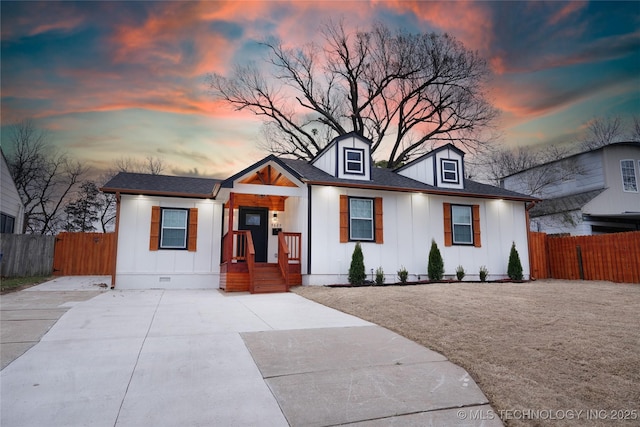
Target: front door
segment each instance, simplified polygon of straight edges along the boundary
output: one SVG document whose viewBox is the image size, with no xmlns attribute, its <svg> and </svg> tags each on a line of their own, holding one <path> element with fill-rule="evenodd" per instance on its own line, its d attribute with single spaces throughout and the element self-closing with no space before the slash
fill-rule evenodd
<svg viewBox="0 0 640 427">
<path fill-rule="evenodd" d="M 253 208 L 239 207 L 239 230 L 249 230 L 251 233 L 255 251 L 255 262 L 267 262 L 268 222 L 268 209 L 264 208 Z"/>
</svg>

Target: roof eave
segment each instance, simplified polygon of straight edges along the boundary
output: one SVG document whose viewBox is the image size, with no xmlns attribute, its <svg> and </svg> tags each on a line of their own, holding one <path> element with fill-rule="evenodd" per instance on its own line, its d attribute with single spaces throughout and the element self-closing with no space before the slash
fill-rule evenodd
<svg viewBox="0 0 640 427">
<path fill-rule="evenodd" d="M 332 186 L 337 187 L 389 191 L 418 193 L 461 197 L 470 197 L 500 200 L 500 199 L 505 200 L 529 202 L 538 201 L 541 200 L 533 197 L 522 197 L 503 195 L 495 195 L 471 193 L 456 192 L 438 189 L 421 189 L 405 187 L 395 187 L 383 186 L 372 184 L 357 184 L 336 182 L 318 181 L 312 181 L 310 180 L 305 182 L 310 185 Z"/>
<path fill-rule="evenodd" d="M 187 198 L 210 199 L 214 199 L 214 192 L 208 193 L 195 193 L 175 192 L 159 191 L 139 189 L 128 189 L 116 188 L 102 187 L 99 191 L 110 194 L 115 194 L 115 193 L 135 195 L 158 196 L 170 197 Z"/>
</svg>

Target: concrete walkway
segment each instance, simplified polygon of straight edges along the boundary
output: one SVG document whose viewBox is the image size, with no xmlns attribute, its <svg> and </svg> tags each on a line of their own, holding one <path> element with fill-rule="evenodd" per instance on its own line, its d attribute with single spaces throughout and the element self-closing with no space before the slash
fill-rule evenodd
<svg viewBox="0 0 640 427">
<path fill-rule="evenodd" d="M 502 425 L 493 414 L 485 396 L 465 371 L 438 354 L 385 329 L 289 293 L 267 295 L 225 294 L 218 291 L 188 290 L 104 291 L 93 297 L 96 288 L 88 287 L 89 300 L 69 300 L 62 304 L 68 309 L 35 346 L 6 366 L 0 374 L 1 426 L 198 426 L 246 426 L 411 425 Z M 19 292 L 22 306 L 32 295 L 74 292 L 51 282 Z M 2 296 L 2 311 L 19 310 L 20 304 Z"/>
</svg>

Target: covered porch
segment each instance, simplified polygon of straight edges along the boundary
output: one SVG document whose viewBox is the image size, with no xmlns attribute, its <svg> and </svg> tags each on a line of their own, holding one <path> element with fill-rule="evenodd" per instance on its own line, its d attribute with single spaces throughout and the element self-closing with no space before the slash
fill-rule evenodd
<svg viewBox="0 0 640 427">
<path fill-rule="evenodd" d="M 287 211 L 285 202 L 289 196 L 279 195 L 249 194 L 230 192 L 228 200 L 224 203 L 223 232 L 221 247 L 220 288 L 228 292 L 247 291 L 253 293 L 287 292 L 291 286 L 302 284 L 302 233 L 287 231 L 287 225 L 291 222 L 292 212 Z"/>
</svg>

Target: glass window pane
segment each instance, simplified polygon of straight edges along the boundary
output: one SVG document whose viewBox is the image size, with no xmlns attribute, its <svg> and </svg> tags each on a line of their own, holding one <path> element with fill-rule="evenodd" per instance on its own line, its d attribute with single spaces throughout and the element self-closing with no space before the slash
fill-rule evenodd
<svg viewBox="0 0 640 427">
<path fill-rule="evenodd" d="M 622 178 L 624 191 L 637 191 L 637 185 L 634 164 L 634 160 L 622 160 L 621 162 Z"/>
<path fill-rule="evenodd" d="M 347 151 L 347 159 L 350 160 L 360 162 L 361 160 L 361 154 L 363 153 L 352 151 Z"/>
<path fill-rule="evenodd" d="M 163 227 L 186 227 L 187 211 L 181 210 L 163 210 Z"/>
<path fill-rule="evenodd" d="M 162 238 L 161 247 L 178 247 L 180 248 L 185 247 L 185 241 L 186 229 L 164 229 L 162 234 Z"/>
<path fill-rule="evenodd" d="M 453 224 L 471 224 L 471 208 L 467 206 L 453 206 L 452 210 Z"/>
<path fill-rule="evenodd" d="M 454 243 L 472 243 L 472 239 L 471 226 L 469 225 L 454 225 L 453 234 L 454 239 Z"/>
<path fill-rule="evenodd" d="M 260 214 L 246 214 L 246 225 L 255 226 L 260 226 L 261 220 Z"/>
<path fill-rule="evenodd" d="M 373 203 L 371 200 L 355 199 L 351 199 L 351 218 L 366 218 L 373 219 Z"/>
<path fill-rule="evenodd" d="M 354 239 L 373 240 L 373 222 L 370 220 L 353 219 L 351 222 L 351 238 Z"/>
<path fill-rule="evenodd" d="M 444 169 L 448 171 L 455 171 L 456 169 L 456 163 L 450 162 L 443 162 Z"/>
</svg>

